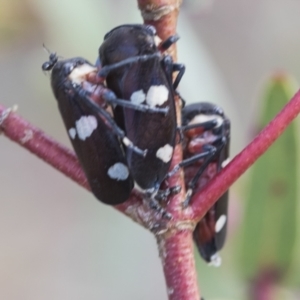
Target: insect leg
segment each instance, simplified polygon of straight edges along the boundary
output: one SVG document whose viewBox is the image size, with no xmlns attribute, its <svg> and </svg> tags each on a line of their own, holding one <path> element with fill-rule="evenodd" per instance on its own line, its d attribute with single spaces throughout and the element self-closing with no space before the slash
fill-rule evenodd
<svg viewBox="0 0 300 300">
<path fill-rule="evenodd" d="M 172 75 L 173 73 L 178 71 L 179 72 L 174 80 L 173 87 L 175 91 L 179 84 L 185 72 L 185 65 L 183 64 L 174 63 L 171 57 L 172 56 L 166 55 L 162 60 L 161 64 L 167 75 L 171 80 L 172 82 Z"/>
<path fill-rule="evenodd" d="M 104 101 L 105 100 L 111 104 L 119 105 L 123 107 L 132 108 L 132 109 L 144 112 L 155 113 L 160 113 L 167 114 L 169 110 L 169 107 L 161 108 L 151 107 L 148 105 L 131 103 L 131 102 L 126 100 L 120 99 L 117 98 L 115 94 L 111 91 L 108 91 L 103 94 Z"/>
<path fill-rule="evenodd" d="M 203 148 L 204 151 L 191 157 L 186 159 L 182 161 L 178 164 L 166 175 L 165 179 L 169 178 L 174 175 L 174 174 L 180 170 L 180 168 L 188 166 L 192 164 L 201 159 L 206 158 L 204 159 L 209 159 L 215 155 L 217 151 L 217 149 L 215 146 L 209 145 L 204 145 Z"/>
<path fill-rule="evenodd" d="M 107 76 L 110 72 L 122 67 L 129 65 L 134 63 L 141 62 L 156 58 L 160 57 L 162 55 L 159 53 L 153 53 L 155 54 L 144 55 L 131 57 L 123 60 L 119 62 L 109 65 L 104 66 L 98 73 L 98 76 L 101 77 L 107 77 Z"/>
<path fill-rule="evenodd" d="M 176 90 L 185 72 L 185 65 L 183 64 L 173 63 L 173 68 L 172 72 L 174 72 L 178 71 L 178 73 L 174 81 L 173 86 L 175 90 Z"/>
<path fill-rule="evenodd" d="M 159 202 L 166 201 L 168 197 L 168 196 L 178 194 L 181 190 L 181 186 L 179 185 L 174 186 L 163 190 L 159 190 L 155 196 L 155 199 L 159 201 Z"/>
<path fill-rule="evenodd" d="M 84 101 L 84 104 L 96 113 L 102 116 L 105 123 L 110 127 L 114 134 L 120 138 L 125 146 L 129 148 L 133 151 L 142 156 L 146 156 L 147 152 L 147 150 L 142 150 L 133 144 L 132 141 L 127 138 L 123 130 L 117 126 L 117 125 L 111 116 L 106 110 L 99 106 L 95 103 L 88 97 L 88 93 L 79 86 L 74 87 L 74 88 L 78 95 L 80 100 Z"/>
<path fill-rule="evenodd" d="M 203 128 L 203 131 L 211 130 L 219 123 L 215 120 L 211 120 L 201 123 L 199 123 L 188 125 L 181 126 L 177 128 L 177 130 L 179 134 L 180 138 L 180 142 L 182 142 L 184 138 L 184 137 L 183 133 L 186 131 L 197 128 L 199 128 L 199 127 Z"/>
<path fill-rule="evenodd" d="M 169 213 L 162 207 L 161 206 L 155 198 L 150 198 L 149 200 L 149 204 L 150 208 L 160 213 L 165 218 L 170 220 L 172 219 L 172 215 Z"/>
<path fill-rule="evenodd" d="M 201 127 L 202 129 L 203 127 L 203 131 L 211 130 L 212 129 L 218 125 L 218 122 L 215 120 L 210 120 L 202 123 L 198 123 L 189 125 L 185 125 L 180 127 L 178 127 L 178 130 L 182 131 L 182 132 L 197 128 Z"/>
<path fill-rule="evenodd" d="M 226 145 L 227 141 L 226 136 L 225 138 L 224 136 L 220 138 L 218 142 L 218 146 L 215 147 L 213 146 L 215 149 L 214 153 L 212 153 L 206 157 L 205 161 L 203 163 L 192 180 L 188 183 L 188 189 L 186 195 L 186 197 L 183 203 L 183 207 L 187 207 L 189 205 L 193 191 L 200 177 L 208 166 L 216 156 L 217 154 L 221 152 L 221 151 L 224 147 Z"/>
<path fill-rule="evenodd" d="M 163 52 L 164 51 L 165 51 L 169 48 L 175 43 L 179 40 L 179 36 L 176 34 L 177 35 L 173 35 L 169 37 L 159 45 L 159 50 Z"/>
</svg>

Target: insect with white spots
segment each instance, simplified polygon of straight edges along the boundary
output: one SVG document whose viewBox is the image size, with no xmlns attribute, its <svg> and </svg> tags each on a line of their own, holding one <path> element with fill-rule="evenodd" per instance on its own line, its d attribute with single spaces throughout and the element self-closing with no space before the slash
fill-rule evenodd
<svg viewBox="0 0 300 300">
<path fill-rule="evenodd" d="M 210 180 L 224 167 L 224 163 L 228 160 L 229 153 L 230 133 L 230 122 L 225 116 L 222 109 L 214 104 L 204 102 L 200 102 L 187 106 L 182 109 L 183 143 L 184 159 L 191 162 L 184 167 L 185 175 L 185 183 L 188 190 L 187 197 L 185 205 L 187 205 L 192 194 L 197 191 L 201 190 L 206 183 Z M 221 258 L 217 252 L 223 247 L 226 236 L 227 220 L 228 190 L 218 200 L 202 219 L 198 223 L 193 233 L 194 240 L 201 255 L 205 261 L 212 265 L 217 266 L 221 265 Z M 204 153 L 205 154 L 200 160 L 199 157 Z"/>
<path fill-rule="evenodd" d="M 124 133 L 115 123 L 109 112 L 109 106 L 99 98 L 100 89 L 106 89 L 97 82 L 93 82 L 89 78 L 96 78 L 97 68 L 82 58 L 76 58 L 65 60 L 58 60 L 55 54 L 50 54 L 49 61 L 44 63 L 42 69 L 49 72 L 52 68 L 51 83 L 53 92 L 58 102 L 59 109 L 73 146 L 86 175 L 92 191 L 99 200 L 104 203 L 113 205 L 121 203 L 127 200 L 133 187 L 133 182 L 127 165 L 123 147 L 121 142 L 141 155 L 143 151 L 133 145 L 131 141 L 126 137 Z"/>
<path fill-rule="evenodd" d="M 167 114 L 151 114 L 118 106 L 114 108 L 115 119 L 119 126 L 124 129 L 127 135 L 139 148 L 149 150 L 144 158 L 127 147 L 126 152 L 127 163 L 135 183 L 135 187 L 146 195 L 152 200 L 156 195 L 165 176 L 169 169 L 174 149 L 177 125 L 174 99 L 175 91 L 183 74 L 185 69 L 183 65 L 173 63 L 171 56 L 162 53 L 178 40 L 178 36 L 171 36 L 165 41 L 161 42 L 153 26 L 145 25 L 130 24 L 116 27 L 105 35 L 104 41 L 99 50 L 99 54 L 102 67 L 99 76 L 106 79 L 107 86 L 114 92 L 117 98 L 139 105 L 147 105 L 152 108 L 163 109 L 168 109 Z M 177 78 L 172 83 L 172 73 L 179 70 Z"/>
</svg>

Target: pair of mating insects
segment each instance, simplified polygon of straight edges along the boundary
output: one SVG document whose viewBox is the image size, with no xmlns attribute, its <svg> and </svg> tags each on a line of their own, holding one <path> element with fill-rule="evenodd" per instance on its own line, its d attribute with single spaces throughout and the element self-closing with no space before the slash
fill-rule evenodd
<svg viewBox="0 0 300 300">
<path fill-rule="evenodd" d="M 160 210 L 167 217 L 171 216 L 161 208 L 159 203 L 171 193 L 178 191 L 177 187 L 162 190 L 163 182 L 181 167 L 185 169 L 185 183 L 188 190 L 185 205 L 187 205 L 193 192 L 203 187 L 203 181 L 209 181 L 222 167 L 222 163 L 228 158 L 230 125 L 222 110 L 213 104 L 201 102 L 187 106 L 182 109 L 182 127 L 177 128 L 174 97 L 177 93 L 176 89 L 185 71 L 185 66 L 173 62 L 171 57 L 164 52 L 179 39 L 176 35 L 171 36 L 164 41 L 160 40 L 153 26 L 132 24 L 116 27 L 105 35 L 104 41 L 99 50 L 99 58 L 95 66 L 82 58 L 74 58 L 60 61 L 55 53 L 50 54 L 49 60 L 41 66 L 44 71 L 52 70 L 51 81 L 53 92 L 58 102 L 59 109 L 75 151 L 86 175 L 92 191 L 101 202 L 113 205 L 125 202 L 134 188 L 143 194 L 153 208 Z M 206 261 L 218 266 L 220 262 L 217 252 L 223 246 L 226 234 L 228 193 L 226 193 L 217 202 L 195 228 L 194 239 L 201 255 Z M 179 130 L 184 151 L 184 160 L 170 172 L 169 171 L 178 129 Z M 179 72 L 173 82 L 172 76 L 174 72 Z"/>
</svg>

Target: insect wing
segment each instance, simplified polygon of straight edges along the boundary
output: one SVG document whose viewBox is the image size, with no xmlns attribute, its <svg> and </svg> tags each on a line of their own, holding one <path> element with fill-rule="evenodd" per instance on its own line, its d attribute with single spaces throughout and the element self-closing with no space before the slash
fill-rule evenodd
<svg viewBox="0 0 300 300">
<path fill-rule="evenodd" d="M 93 111 L 85 103 L 86 99 L 80 99 L 80 95 L 69 90 L 69 93 L 65 95 L 64 99 L 58 99 L 59 108 L 62 116 L 72 144 L 80 162 L 84 170 L 93 193 L 101 202 L 113 205 L 122 203 L 127 200 L 133 187 L 133 183 L 126 164 L 126 160 L 118 139 L 110 130 L 103 118 Z"/>
<path fill-rule="evenodd" d="M 228 195 L 228 191 L 226 191 L 218 200 L 216 203 L 199 222 L 196 227 L 193 233 L 193 237 L 198 250 L 201 256 L 204 260 L 217 266 L 219 265 L 219 261 L 220 259 L 217 254 L 219 250 L 223 248 L 226 236 L 227 226 L 227 217 Z"/>
<path fill-rule="evenodd" d="M 144 190 L 158 188 L 165 176 L 168 170 L 170 165 L 175 143 L 176 127 L 176 117 L 172 82 L 168 78 L 162 67 L 158 51 L 153 34 L 149 33 L 149 27 L 141 25 L 124 25 L 114 29 L 105 37 L 105 41 L 99 49 L 100 59 L 104 66 L 116 64 L 129 58 L 133 58 L 143 54 L 146 57 L 154 53 L 158 53 L 158 56 L 144 61 L 137 60 L 131 64 L 125 65 L 109 73 L 106 79 L 107 85 L 115 93 L 117 97 L 138 104 L 147 104 L 151 107 L 168 107 L 169 111 L 166 115 L 158 113 L 149 113 L 127 108 L 122 109 L 123 116 L 117 118 L 124 121 L 118 125 L 124 129 L 129 139 L 141 149 L 147 149 L 147 155 L 143 158 L 129 149 L 126 150 L 127 162 L 133 177 L 137 184 Z M 121 110 L 117 108 L 119 116 Z"/>
<path fill-rule="evenodd" d="M 143 74 L 135 79 L 139 85 L 131 89 L 127 89 L 124 93 L 125 99 L 130 99 L 136 91 L 144 91 L 145 96 L 151 99 L 151 94 L 157 93 L 157 98 L 160 97 L 160 93 L 164 93 L 165 98 L 163 104 L 156 107 L 168 107 L 169 111 L 166 115 L 162 114 L 152 114 L 141 112 L 136 110 L 124 109 L 124 119 L 126 131 L 129 138 L 140 148 L 148 150 L 146 157 L 142 157 L 131 151 L 127 151 L 127 160 L 133 175 L 138 185 L 144 189 L 148 189 L 160 184 L 168 171 L 170 165 L 175 143 L 176 116 L 172 90 L 169 85 L 163 70 L 148 62 L 149 65 L 140 66 L 140 70 L 148 69 L 151 73 L 146 76 Z M 128 84 L 131 78 L 128 78 Z"/>
<path fill-rule="evenodd" d="M 222 127 L 215 133 L 213 133 L 215 129 L 210 129 L 208 134 L 205 136 L 205 129 L 201 130 L 201 122 L 200 124 L 198 132 L 204 132 L 199 138 L 196 130 L 192 131 L 194 135 L 185 137 L 184 150 L 185 155 L 190 156 L 189 149 L 202 149 L 202 144 L 197 148 L 197 141 L 204 143 L 206 137 L 208 144 L 210 140 L 217 140 L 220 144 L 220 138 L 225 137 L 225 143 L 221 149 L 217 154 L 210 162 L 196 184 L 195 190 L 200 190 L 203 186 L 203 181 L 209 181 L 218 172 L 222 169 L 223 163 L 227 160 L 229 155 L 230 133 L 230 122 L 224 115 L 222 109 L 213 104 L 204 102 L 205 103 L 196 103 L 188 106 L 183 109 L 183 125 L 189 125 L 192 120 L 204 120 L 203 124 L 208 121 L 212 121 L 211 116 L 215 116 L 215 119 L 222 119 Z M 221 258 L 218 255 L 218 251 L 223 247 L 226 236 L 228 216 L 227 214 L 228 200 L 228 190 L 218 200 L 215 204 L 199 222 L 196 227 L 193 233 L 194 240 L 201 256 L 204 260 L 213 265 L 219 266 L 221 262 Z M 186 183 L 187 185 L 194 172 L 201 167 L 201 163 L 198 162 L 193 165 L 186 168 L 188 176 Z M 193 145 L 194 146 L 189 148 L 189 145 Z M 213 141 L 211 144 L 214 145 Z"/>
</svg>

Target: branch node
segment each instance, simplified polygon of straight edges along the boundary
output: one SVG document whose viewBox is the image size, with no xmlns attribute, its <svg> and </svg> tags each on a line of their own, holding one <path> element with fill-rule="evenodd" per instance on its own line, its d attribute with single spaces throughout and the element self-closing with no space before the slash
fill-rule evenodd
<svg viewBox="0 0 300 300">
<path fill-rule="evenodd" d="M 154 235 L 159 238 L 165 239 L 181 231 L 189 231 L 193 232 L 195 228 L 196 224 L 196 222 L 189 220 L 185 220 L 181 221 L 171 222 L 170 221 L 165 224 L 165 227 L 161 226 L 163 225 L 160 221 L 161 225 L 160 230 L 156 230 L 154 229 L 150 230 L 154 233 Z"/>
<path fill-rule="evenodd" d="M 157 21 L 161 19 L 163 17 L 171 13 L 172 11 L 177 10 L 178 10 L 182 2 L 182 0 L 178 0 L 176 4 L 174 5 L 166 5 L 159 7 L 155 6 L 157 5 L 149 4 L 147 5 L 143 8 L 140 7 L 142 16 L 145 21 Z"/>
<path fill-rule="evenodd" d="M 147 229 L 156 235 L 157 234 L 163 233 L 167 231 L 168 229 L 168 224 L 169 220 L 164 220 L 166 219 L 162 218 L 162 214 L 152 209 L 149 209 L 149 204 L 148 202 L 143 200 L 144 201 L 139 201 L 133 202 L 128 204 L 124 210 L 124 213 L 139 224 Z"/>
</svg>

